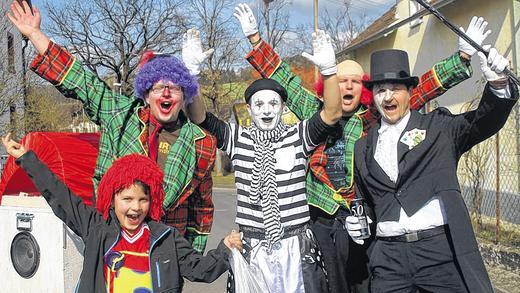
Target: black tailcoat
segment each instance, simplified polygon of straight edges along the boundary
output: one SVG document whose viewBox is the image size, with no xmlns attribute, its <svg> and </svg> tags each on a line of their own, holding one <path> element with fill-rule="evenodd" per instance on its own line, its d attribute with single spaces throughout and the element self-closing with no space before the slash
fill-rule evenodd
<svg viewBox="0 0 520 293">
<path fill-rule="evenodd" d="M 434 196 L 439 196 L 444 206 L 455 259 L 469 292 L 493 292 L 490 280 L 480 255 L 468 212 L 462 197 L 457 177 L 457 165 L 462 154 L 478 143 L 498 132 L 505 123 L 518 97 L 517 89 L 512 86 L 512 99 L 504 99 L 496 97 L 487 84 L 478 109 L 459 115 L 452 115 L 447 109 L 441 108 L 425 115 L 412 111 L 409 121 L 402 135 L 414 129 L 426 130 L 425 139 L 411 149 L 402 142 L 398 142 L 398 161 L 399 175 L 396 183 L 392 182 L 374 158 L 380 124 L 373 127 L 365 138 L 357 141 L 355 148 L 355 181 L 357 185 L 357 192 L 366 199 L 369 206 L 375 213 L 376 221 L 398 221 L 401 206 L 408 216 L 412 216 Z"/>
</svg>

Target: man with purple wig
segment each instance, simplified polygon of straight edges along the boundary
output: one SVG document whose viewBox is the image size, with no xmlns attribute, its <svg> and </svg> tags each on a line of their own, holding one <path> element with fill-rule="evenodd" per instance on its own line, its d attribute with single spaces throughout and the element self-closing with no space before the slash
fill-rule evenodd
<svg viewBox="0 0 520 293">
<path fill-rule="evenodd" d="M 85 69 L 78 60 L 65 49 L 51 41 L 40 29 L 41 15 L 36 7 L 31 8 L 24 2 L 13 1 L 8 17 L 17 29 L 30 40 L 39 54 L 32 62 L 31 69 L 37 74 L 55 85 L 59 91 L 67 97 L 81 101 L 89 118 L 101 128 L 100 146 L 93 181 L 96 190 L 100 179 L 115 159 L 133 153 L 144 154 L 156 161 L 164 172 L 164 180 L 163 184 L 166 194 L 163 206 L 166 212 L 163 221 L 167 224 L 176 228 L 189 240 L 197 251 L 203 252 L 212 226 L 213 214 L 211 170 L 214 164 L 216 147 L 215 138 L 201 128 L 189 121 L 181 110 L 192 101 L 198 90 L 197 77 L 198 67 L 212 52 L 203 52 L 200 43 L 184 45 L 183 51 L 190 51 L 183 58 L 186 64 L 172 56 L 158 55 L 148 51 L 143 54 L 135 81 L 135 93 L 137 97 L 129 97 L 115 93 L 106 83 L 93 73 Z"/>
</svg>

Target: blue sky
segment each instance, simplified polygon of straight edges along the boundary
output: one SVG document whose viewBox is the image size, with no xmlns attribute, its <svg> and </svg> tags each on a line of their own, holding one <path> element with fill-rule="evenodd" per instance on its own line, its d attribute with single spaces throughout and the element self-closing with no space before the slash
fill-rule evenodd
<svg viewBox="0 0 520 293">
<path fill-rule="evenodd" d="M 313 10 L 314 0 L 287 0 L 292 3 L 291 8 L 291 25 L 296 26 L 300 24 L 313 24 Z M 352 4 L 355 9 L 360 11 L 360 13 L 364 13 L 372 19 L 374 19 L 386 12 L 397 0 L 352 0 Z M 341 7 L 343 2 L 342 0 L 319 0 L 319 9 L 322 10 L 326 8 L 332 11 Z M 45 16 L 45 12 L 43 6 L 44 0 L 33 0 L 32 2 L 41 9 Z M 262 0 L 236 0 L 236 3 L 244 2 L 251 4 L 262 2 Z M 59 2 L 64 0 L 53 0 L 54 3 Z M 273 0 L 276 1 L 283 1 L 281 0 Z M 44 23 L 45 19 L 43 19 Z"/>
<path fill-rule="evenodd" d="M 395 4 L 396 0 L 353 0 L 352 3 L 353 8 L 360 11 L 360 13 L 364 13 L 373 19 L 374 19 L 386 12 L 391 6 Z M 313 17 L 313 10 L 314 0 L 292 0 L 294 9 L 293 12 L 295 22 L 300 22 L 307 20 L 306 22 L 311 22 Z M 326 8 L 330 11 L 334 11 L 334 9 L 339 9 L 343 4 L 343 0 L 319 0 L 319 11 Z"/>
</svg>

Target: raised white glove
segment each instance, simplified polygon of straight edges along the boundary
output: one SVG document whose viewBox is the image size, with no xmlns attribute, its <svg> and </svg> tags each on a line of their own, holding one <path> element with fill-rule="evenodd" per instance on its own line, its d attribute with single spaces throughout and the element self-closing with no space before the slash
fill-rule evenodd
<svg viewBox="0 0 520 293">
<path fill-rule="evenodd" d="M 237 18 L 240 23 L 243 32 L 246 37 L 250 36 L 258 32 L 258 27 L 255 16 L 254 15 L 252 11 L 248 5 L 244 3 L 240 3 L 235 8 L 235 12 L 233 15 Z"/>
<path fill-rule="evenodd" d="M 203 51 L 199 32 L 196 28 L 192 28 L 187 31 L 183 36 L 182 59 L 185 65 L 189 70 L 192 75 L 198 75 L 200 72 L 200 66 L 214 51 L 214 49 L 210 49 L 206 51 Z"/>
<path fill-rule="evenodd" d="M 359 218 L 355 216 L 347 216 L 345 222 L 345 229 L 346 227 L 348 233 L 355 243 L 362 245 L 364 244 L 364 240 L 359 238 L 361 235 L 361 225 L 359 222 Z M 367 218 L 368 224 L 370 224 L 373 222 L 368 215 Z"/>
<path fill-rule="evenodd" d="M 312 35 L 313 40 L 312 42 L 314 55 L 311 55 L 305 52 L 302 53 L 302 56 L 314 63 L 320 70 L 321 74 L 325 76 L 329 75 L 336 74 L 337 70 L 336 64 L 336 60 L 331 38 L 325 31 L 321 30 L 316 31 L 318 32 L 313 32 Z"/>
<path fill-rule="evenodd" d="M 459 27 L 463 32 L 475 42 L 479 45 L 482 45 L 484 41 L 489 35 L 491 32 L 491 30 L 486 30 L 488 23 L 485 19 L 481 17 L 473 16 L 468 27 L 466 32 L 463 27 Z M 459 50 L 471 56 L 473 56 L 477 50 L 463 39 L 459 37 Z"/>
<path fill-rule="evenodd" d="M 480 64 L 483 75 L 488 82 L 504 79 L 507 77 L 503 72 L 505 68 L 509 65 L 509 60 L 499 54 L 495 48 L 491 48 L 487 58 L 482 52 L 478 52 L 480 59 Z M 484 46 L 484 50 L 488 50 L 490 46 Z"/>
</svg>

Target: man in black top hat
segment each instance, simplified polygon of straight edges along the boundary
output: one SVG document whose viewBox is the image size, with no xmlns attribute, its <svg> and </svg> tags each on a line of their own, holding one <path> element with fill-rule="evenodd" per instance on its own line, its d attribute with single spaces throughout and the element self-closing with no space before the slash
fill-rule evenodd
<svg viewBox="0 0 520 293">
<path fill-rule="evenodd" d="M 480 104 L 476 110 L 454 116 L 444 107 L 424 115 L 409 109 L 410 89 L 417 85 L 417 77 L 410 76 L 407 52 L 396 50 L 384 50 L 373 53 L 371 57 L 371 80 L 364 85 L 373 91 L 375 103 L 383 118 L 369 132 L 367 136 L 355 144 L 355 178 L 358 194 L 365 198 L 368 207 L 373 210 L 371 217 L 375 223 L 375 237 L 370 256 L 371 292 L 494 292 L 478 249 L 468 213 L 461 195 L 456 173 L 458 162 L 462 154 L 478 143 L 498 132 L 505 122 L 518 97 L 517 88 L 502 73 L 509 61 L 491 49 L 488 58 L 481 54 L 481 68 L 487 81 Z M 356 217 L 347 217 L 347 228 L 351 237 L 359 243 L 360 225 Z"/>
</svg>

